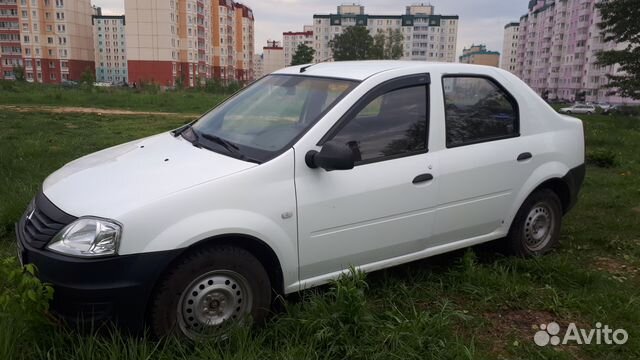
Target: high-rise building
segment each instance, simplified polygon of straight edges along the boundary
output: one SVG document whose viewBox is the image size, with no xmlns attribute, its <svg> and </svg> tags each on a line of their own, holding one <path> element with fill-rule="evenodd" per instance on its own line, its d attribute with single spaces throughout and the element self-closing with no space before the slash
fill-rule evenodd
<svg viewBox="0 0 640 360">
<path fill-rule="evenodd" d="M 127 19 L 126 32 L 126 39 L 128 63 L 128 71 L 129 82 L 135 85 L 144 82 L 152 82 L 164 86 L 174 86 L 179 76 L 178 71 L 180 60 L 181 41 L 187 41 L 186 36 L 181 39 L 181 35 L 187 31 L 185 17 L 179 23 L 179 0 L 126 0 L 125 5 L 125 14 Z"/>
<path fill-rule="evenodd" d="M 450 62 L 455 62 L 456 56 L 457 35 L 459 18 L 457 15 L 435 15 L 433 6 L 428 4 L 419 4 L 407 6 L 404 15 L 380 15 L 366 14 L 364 6 L 355 4 L 338 6 L 337 14 L 319 15 L 313 15 L 314 44 L 316 52 L 315 57 L 316 62 L 323 61 L 331 58 L 332 54 L 329 43 L 334 37 L 342 33 L 345 28 L 352 26 L 366 26 L 372 36 L 380 32 L 387 33 L 397 31 L 401 33 L 403 38 L 403 54 L 402 59 Z"/>
<path fill-rule="evenodd" d="M 177 85 L 192 86 L 203 83 L 209 79 L 218 79 L 224 81 L 250 81 L 253 77 L 254 19 L 250 8 L 230 0 L 127 0 L 124 5 L 127 19 L 126 34 L 127 51 L 129 70 L 129 82 L 152 82 L 169 87 Z"/>
<path fill-rule="evenodd" d="M 263 76 L 263 63 L 264 59 L 263 54 L 254 54 L 253 66 L 254 78 L 257 79 Z"/>
<path fill-rule="evenodd" d="M 516 70 L 516 74 L 542 96 L 551 100 L 558 99 L 569 101 L 576 101 L 622 103 L 632 101 L 612 94 L 610 89 L 604 88 L 608 81 L 607 75 L 616 74 L 619 70 L 619 66 L 600 66 L 597 62 L 597 53 L 603 50 L 624 49 L 628 44 L 603 41 L 600 26 L 601 16 L 595 5 L 601 0 L 530 0 L 528 13 L 520 18 Z"/>
<path fill-rule="evenodd" d="M 254 79 L 253 70 L 254 42 L 254 19 L 252 10 L 243 4 L 236 3 L 235 6 L 236 27 L 235 40 L 236 52 L 235 81 L 246 82 Z"/>
<path fill-rule="evenodd" d="M 93 34 L 91 20 L 93 9 L 89 0 L 35 0 L 27 1 L 21 0 L 18 7 L 22 50 L 26 80 L 47 83 L 59 83 L 65 80 L 80 80 L 84 72 L 95 72 L 94 65 Z"/>
<path fill-rule="evenodd" d="M 254 18 L 252 10 L 245 5 L 229 0 L 212 0 L 212 20 L 214 24 L 212 34 L 214 77 L 224 82 L 235 81 L 253 81 L 253 58 L 255 39 Z"/>
<path fill-rule="evenodd" d="M 128 71 L 126 49 L 125 16 L 92 15 L 92 19 L 94 38 L 94 43 L 96 70 L 96 81 L 117 84 L 124 84 L 128 83 Z"/>
<path fill-rule="evenodd" d="M 518 41 L 520 22 L 513 22 L 508 24 L 504 28 L 504 36 L 503 43 L 502 56 L 500 62 L 500 67 L 503 69 L 516 74 L 517 53 L 518 45 Z"/>
<path fill-rule="evenodd" d="M 314 41 L 313 34 L 313 25 L 305 25 L 302 31 L 296 31 L 298 32 L 291 31 L 283 33 L 283 38 L 284 58 L 285 66 L 290 66 L 291 64 L 293 55 L 295 54 L 299 45 L 303 44 L 312 48 L 314 47 L 313 42 Z"/>
<path fill-rule="evenodd" d="M 469 48 L 465 48 L 462 55 L 459 59 L 460 63 L 491 66 L 495 67 L 499 67 L 500 57 L 500 53 L 493 51 L 488 51 L 485 45 L 473 45 Z"/>
<path fill-rule="evenodd" d="M 0 79 L 5 79 L 10 80 L 15 79 L 14 68 L 23 66 L 22 53 L 20 39 L 20 34 L 18 6 L 16 0 L 0 0 Z"/>
<path fill-rule="evenodd" d="M 266 75 L 277 70 L 285 67 L 285 63 L 284 50 L 280 43 L 276 41 L 268 41 L 267 46 L 263 47 L 263 63 L 262 67 L 263 75 Z"/>
</svg>

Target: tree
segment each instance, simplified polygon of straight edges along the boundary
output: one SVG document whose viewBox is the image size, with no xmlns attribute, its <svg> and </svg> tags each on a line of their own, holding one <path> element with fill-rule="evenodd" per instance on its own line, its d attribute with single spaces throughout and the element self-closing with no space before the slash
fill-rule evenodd
<svg viewBox="0 0 640 360">
<path fill-rule="evenodd" d="M 373 37 L 373 43 L 369 59 L 389 59 L 396 60 L 402 57 L 403 53 L 403 36 L 399 29 L 392 30 L 390 29 L 385 33 L 384 31 L 380 31 L 375 35 Z"/>
<path fill-rule="evenodd" d="M 92 87 L 96 80 L 95 74 L 90 68 L 86 68 L 84 72 L 81 75 L 81 80 L 80 78 L 81 83 L 84 83 Z"/>
<path fill-rule="evenodd" d="M 352 26 L 346 28 L 342 34 L 336 36 L 329 44 L 333 53 L 333 59 L 337 61 L 352 60 L 363 60 L 370 59 L 373 45 L 373 38 L 365 26 Z"/>
<path fill-rule="evenodd" d="M 298 45 L 295 53 L 292 58 L 291 66 L 298 65 L 307 64 L 313 62 L 315 51 L 314 49 L 302 43 Z"/>
<path fill-rule="evenodd" d="M 24 67 L 20 66 L 21 65 L 17 65 L 13 67 L 13 73 L 16 81 L 25 81 L 25 72 Z"/>
<path fill-rule="evenodd" d="M 620 74 L 608 75 L 609 83 L 604 87 L 615 88 L 619 95 L 636 99 L 640 99 L 640 20 L 640 8 L 637 0 L 611 0 L 602 2 L 596 5 L 602 16 L 601 28 L 604 41 L 610 41 L 627 44 L 624 49 L 603 51 L 597 54 L 599 66 L 612 66 L 619 65 Z"/>
</svg>

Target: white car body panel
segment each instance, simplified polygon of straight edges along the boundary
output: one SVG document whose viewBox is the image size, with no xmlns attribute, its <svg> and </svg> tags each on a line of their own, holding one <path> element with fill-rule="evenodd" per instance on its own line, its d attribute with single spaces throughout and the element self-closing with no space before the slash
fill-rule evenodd
<svg viewBox="0 0 640 360">
<path fill-rule="evenodd" d="M 455 64 L 377 61 L 316 64 L 300 74 L 300 66 L 280 70 L 275 73 L 355 79 L 362 82 L 329 111 L 290 148 L 274 159 L 260 165 L 239 160 L 194 146 L 186 140 L 167 133 L 107 149 L 72 162 L 50 176 L 43 185 L 45 195 L 62 210 L 75 216 L 95 216 L 113 219 L 124 225 L 119 255 L 165 251 L 186 248 L 206 239 L 233 234 L 258 239 L 270 247 L 276 255 L 282 268 L 284 293 L 289 293 L 330 281 L 352 266 L 371 271 L 504 237 L 517 211 L 528 195 L 545 180 L 564 177 L 569 170 L 584 163 L 584 147 L 581 122 L 573 118 L 560 116 L 517 77 L 496 68 Z M 317 143 L 352 105 L 378 84 L 401 76 L 430 73 L 429 134 L 428 153 L 357 166 L 353 170 L 328 172 L 305 165 L 305 154 L 311 150 L 321 150 Z M 491 77 L 504 86 L 518 102 L 520 113 L 520 136 L 448 149 L 445 144 L 445 118 L 441 77 L 447 74 L 473 74 Z M 433 174 L 433 181 L 415 185 L 411 179 L 423 173 Z M 516 161 L 517 155 L 529 151 L 534 157 L 522 162 Z"/>
</svg>

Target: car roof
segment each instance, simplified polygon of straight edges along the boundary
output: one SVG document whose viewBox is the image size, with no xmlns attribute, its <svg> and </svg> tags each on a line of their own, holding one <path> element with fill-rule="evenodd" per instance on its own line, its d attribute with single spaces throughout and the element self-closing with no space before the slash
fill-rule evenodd
<svg viewBox="0 0 640 360">
<path fill-rule="evenodd" d="M 361 81 L 366 79 L 373 75 L 387 71 L 398 69 L 415 69 L 417 73 L 418 71 L 428 72 L 438 70 L 442 72 L 460 72 L 475 73 L 478 68 L 489 68 L 485 66 L 465 64 L 429 62 L 421 61 L 405 61 L 383 60 L 369 60 L 365 61 L 348 61 L 328 62 L 288 67 L 276 71 L 272 74 L 290 74 L 311 76 L 341 78 Z M 306 66 L 306 70 L 301 74 L 300 69 Z"/>
</svg>

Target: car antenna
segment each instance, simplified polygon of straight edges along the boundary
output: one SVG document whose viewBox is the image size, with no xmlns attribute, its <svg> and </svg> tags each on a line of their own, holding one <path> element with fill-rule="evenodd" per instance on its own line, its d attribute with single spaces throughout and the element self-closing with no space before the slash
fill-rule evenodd
<svg viewBox="0 0 640 360">
<path fill-rule="evenodd" d="M 302 73 L 303 73 L 309 68 L 320 63 L 323 63 L 328 61 L 332 59 L 332 57 L 329 57 L 317 63 L 310 64 L 305 66 L 301 67 L 299 72 Z"/>
</svg>

